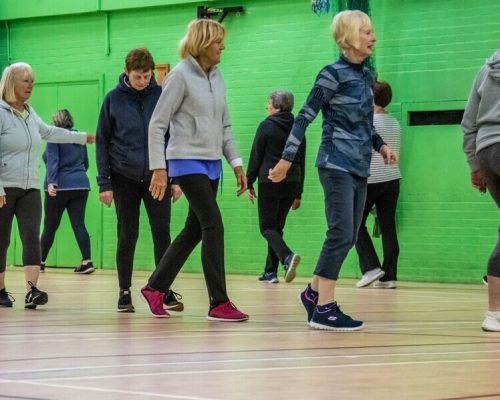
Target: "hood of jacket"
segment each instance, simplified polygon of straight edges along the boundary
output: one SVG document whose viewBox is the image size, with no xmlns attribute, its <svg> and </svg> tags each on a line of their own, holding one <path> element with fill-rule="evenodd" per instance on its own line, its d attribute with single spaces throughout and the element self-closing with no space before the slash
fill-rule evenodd
<svg viewBox="0 0 500 400">
<path fill-rule="evenodd" d="M 294 115 L 290 112 L 278 112 L 278 113 L 271 115 L 267 117 L 267 120 L 273 122 L 285 131 L 289 132 L 291 128 L 293 125 L 294 119 Z"/>
<path fill-rule="evenodd" d="M 499 50 L 493 54 L 487 61 L 487 64 L 489 68 L 488 75 L 493 79 L 496 81 L 500 82 L 500 50 Z"/>
<path fill-rule="evenodd" d="M 138 95 L 142 94 L 146 95 L 150 94 L 152 89 L 158 86 L 158 85 L 155 79 L 154 74 L 151 78 L 148 86 L 144 89 L 140 91 L 137 90 L 130 86 L 128 82 L 128 78 L 126 74 L 123 72 L 119 77 L 117 87 L 117 89 L 121 90 L 121 91 L 129 93 L 133 95 Z"/>
</svg>

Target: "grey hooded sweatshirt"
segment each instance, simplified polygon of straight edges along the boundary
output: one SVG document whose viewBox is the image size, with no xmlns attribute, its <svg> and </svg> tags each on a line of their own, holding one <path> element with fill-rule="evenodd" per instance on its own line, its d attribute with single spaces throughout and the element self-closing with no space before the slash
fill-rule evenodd
<svg viewBox="0 0 500 400">
<path fill-rule="evenodd" d="M 40 165 L 39 158 L 41 140 L 57 143 L 69 143 L 86 144 L 86 133 L 72 131 L 45 124 L 31 107 L 26 105 L 29 115 L 25 121 L 6 101 L 0 100 L 0 197 L 5 195 L 4 188 L 40 189 L 39 169 Z"/>
<path fill-rule="evenodd" d="M 477 152 L 493 144 L 500 142 L 500 50 L 497 50 L 486 62 L 477 75 L 468 100 L 461 125 L 464 133 L 463 149 L 472 172 L 479 170 L 479 162 L 476 156 Z"/>
</svg>

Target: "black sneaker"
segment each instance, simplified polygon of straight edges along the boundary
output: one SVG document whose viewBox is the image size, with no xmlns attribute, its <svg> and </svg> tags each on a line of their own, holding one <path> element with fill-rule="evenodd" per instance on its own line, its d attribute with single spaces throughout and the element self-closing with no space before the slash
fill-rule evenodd
<svg viewBox="0 0 500 400">
<path fill-rule="evenodd" d="M 296 270 L 301 260 L 301 257 L 297 254 L 291 253 L 293 254 L 291 254 L 285 258 L 284 262 L 285 274 L 285 282 L 289 283 L 293 281 L 296 275 Z"/>
<path fill-rule="evenodd" d="M 318 298 L 318 293 L 312 289 L 309 283 L 304 291 L 299 294 L 299 299 L 303 305 L 306 310 L 307 319 L 307 323 L 310 323 L 313 314 L 317 304 Z"/>
<path fill-rule="evenodd" d="M 0 290 L 0 307 L 11 307 L 13 306 L 13 302 L 15 302 L 15 298 L 8 292 L 7 292 L 5 288 L 4 288 Z"/>
<path fill-rule="evenodd" d="M 31 287 L 30 291 L 26 294 L 25 301 L 25 309 L 36 309 L 37 306 L 46 304 L 48 301 L 48 294 L 45 292 L 39 290 L 32 282 L 28 281 L 28 283 Z"/>
<path fill-rule="evenodd" d="M 326 330 L 341 332 L 346 332 L 360 330 L 363 326 L 363 322 L 354 320 L 349 316 L 343 313 L 338 306 L 336 302 L 333 302 L 322 306 L 317 306 L 315 309 L 310 322 L 310 326 L 315 329 Z"/>
<path fill-rule="evenodd" d="M 76 268 L 74 270 L 75 273 L 80 274 L 90 274 L 94 272 L 95 270 L 94 266 L 93 266 L 92 262 L 88 262 L 86 265 L 82 264 Z"/>
<path fill-rule="evenodd" d="M 169 290 L 167 294 L 165 295 L 163 303 L 164 303 L 163 309 L 170 311 L 175 311 L 179 312 L 183 311 L 184 307 L 183 303 L 180 300 L 182 299 L 182 295 L 173 291 L 174 290 Z"/>
<path fill-rule="evenodd" d="M 488 276 L 487 275 L 483 276 L 483 277 L 482 281 L 484 285 L 488 286 Z"/>
<path fill-rule="evenodd" d="M 263 272 L 259 277 L 258 279 L 260 282 L 273 283 L 275 284 L 280 282 L 279 281 L 276 272 Z"/>
<path fill-rule="evenodd" d="M 131 293 L 129 289 L 125 290 L 120 290 L 118 303 L 117 310 L 119 312 L 131 312 L 129 313 L 135 312 L 135 308 L 132 304 L 131 295 Z"/>
</svg>

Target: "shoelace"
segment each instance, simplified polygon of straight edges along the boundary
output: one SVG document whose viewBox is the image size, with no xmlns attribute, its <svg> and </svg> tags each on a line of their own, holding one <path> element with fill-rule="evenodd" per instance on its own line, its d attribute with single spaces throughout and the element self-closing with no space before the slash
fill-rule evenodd
<svg viewBox="0 0 500 400">
<path fill-rule="evenodd" d="M 170 293 L 174 296 L 176 300 L 182 300 L 182 295 L 178 293 L 173 291 L 174 290 L 170 290 Z"/>
<path fill-rule="evenodd" d="M 31 289 L 31 290 L 36 289 L 37 289 L 35 285 L 30 281 L 26 282 L 30 285 Z"/>
</svg>

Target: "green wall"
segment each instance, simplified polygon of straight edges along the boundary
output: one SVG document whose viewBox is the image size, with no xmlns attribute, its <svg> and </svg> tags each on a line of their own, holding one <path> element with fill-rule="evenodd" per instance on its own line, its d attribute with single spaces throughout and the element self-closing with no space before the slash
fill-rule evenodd
<svg viewBox="0 0 500 400">
<path fill-rule="evenodd" d="M 450 0 L 438 3 L 420 0 L 407 1 L 371 0 L 371 10 L 378 39 L 375 59 L 380 78 L 392 83 L 395 95 L 391 109 L 402 122 L 404 133 L 401 161 L 404 178 L 398 216 L 401 245 L 400 279 L 459 281 L 477 281 L 483 273 L 488 255 L 496 239 L 496 210 L 489 198 L 477 194 L 470 188 L 465 160 L 461 150 L 460 126 L 409 127 L 405 121 L 408 110 L 445 109 L 451 106 L 463 107 L 475 72 L 497 45 L 500 34 L 500 9 L 495 1 L 476 3 Z M 68 86 L 76 91 L 70 105 L 78 128 L 95 131 L 96 111 L 104 94 L 115 86 L 127 51 L 136 46 L 148 46 L 158 63 L 176 64 L 179 60 L 177 45 L 189 21 L 196 17 L 196 3 L 185 1 L 150 0 L 136 7 L 137 2 L 104 0 L 94 2 L 75 2 L 73 9 L 64 1 L 41 2 L 27 14 L 12 0 L 0 4 L 0 19 L 9 19 L 9 42 L 7 46 L 5 28 L 0 28 L 0 63 L 9 56 L 12 62 L 23 60 L 32 64 L 38 76 L 32 103 L 47 121 L 56 107 L 64 106 L 71 96 L 57 94 L 60 86 Z M 309 0 L 254 0 L 235 3 L 227 1 L 211 2 L 212 7 L 243 5 L 247 11 L 241 15 L 228 15 L 224 22 L 229 34 L 220 67 L 226 80 L 227 94 L 236 140 L 243 156 L 247 160 L 256 127 L 265 116 L 266 95 L 275 88 L 285 88 L 294 92 L 298 109 L 305 99 L 319 69 L 338 55 L 329 34 L 331 15 L 318 17 L 311 12 Z M 246 197 L 236 198 L 233 172 L 226 165 L 219 200 L 225 224 L 226 240 L 226 269 L 232 273 L 257 274 L 263 268 L 267 246 L 259 234 L 256 205 L 250 205 Z M 316 121 L 308 130 L 307 174 L 302 208 L 290 213 L 286 234 L 287 242 L 304 257 L 299 273 L 306 276 L 312 272 L 325 234 L 323 202 L 314 161 L 320 137 L 320 122 Z M 116 219 L 113 208 L 104 208 L 97 202 L 97 189 L 94 185 L 89 204 L 92 217 L 86 219 L 92 233 L 94 260 L 103 268 L 114 268 Z M 58 239 L 57 251 L 52 256 L 52 263 L 59 265 L 77 264 L 80 258 L 66 226 Z M 152 245 L 147 219 L 143 214 L 135 268 L 153 269 Z M 187 210 L 187 203 L 182 199 L 173 206 L 172 236 L 180 230 Z M 359 276 L 356 257 L 352 252 L 342 270 L 342 276 Z M 199 251 L 195 251 L 184 271 L 200 271 Z M 94 96 L 80 92 L 78 87 L 90 83 L 96 84 Z M 54 3 L 64 3 L 63 12 L 52 11 Z M 95 166 L 91 166 L 91 181 L 95 182 Z M 20 262 L 14 256 L 10 262 Z"/>
</svg>

